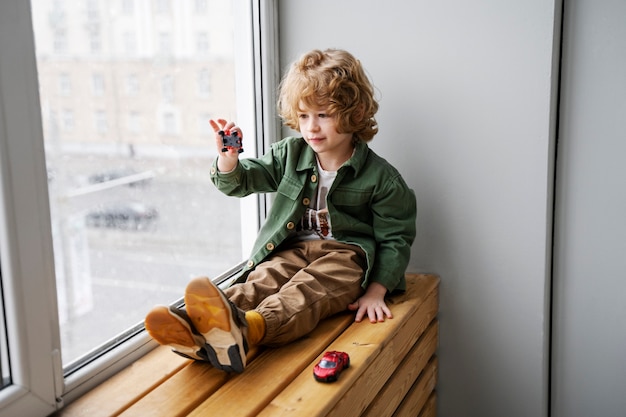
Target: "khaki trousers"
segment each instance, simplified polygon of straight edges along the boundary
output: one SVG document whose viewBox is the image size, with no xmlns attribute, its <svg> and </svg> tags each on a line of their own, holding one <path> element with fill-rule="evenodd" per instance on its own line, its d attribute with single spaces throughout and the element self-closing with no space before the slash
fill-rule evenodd
<svg viewBox="0 0 626 417">
<path fill-rule="evenodd" d="M 224 291 L 227 297 L 242 310 L 246 311 L 256 309 L 266 320 L 266 334 L 260 344 L 270 346 L 279 346 L 294 340 L 312 331 L 322 319 L 347 309 L 348 304 L 353 302 L 364 292 L 361 286 L 366 265 L 365 253 L 357 246 L 330 240 L 311 240 L 293 243 L 278 251 L 252 271 L 245 282 L 231 286 Z"/>
</svg>

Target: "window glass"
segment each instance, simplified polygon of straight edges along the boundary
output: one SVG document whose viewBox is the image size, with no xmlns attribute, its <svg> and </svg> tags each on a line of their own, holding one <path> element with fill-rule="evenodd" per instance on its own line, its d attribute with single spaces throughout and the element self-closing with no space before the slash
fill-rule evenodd
<svg viewBox="0 0 626 417">
<path fill-rule="evenodd" d="M 208 118 L 235 116 L 235 58 L 233 51 L 234 22 L 230 0 L 197 1 L 135 0 L 31 0 L 47 166 L 61 332 L 62 360 L 65 368 L 139 323 L 154 304 L 169 304 L 179 299 L 189 278 L 200 275 L 217 276 L 242 260 L 241 201 L 221 195 L 210 182 L 209 168 L 216 155 Z"/>
</svg>

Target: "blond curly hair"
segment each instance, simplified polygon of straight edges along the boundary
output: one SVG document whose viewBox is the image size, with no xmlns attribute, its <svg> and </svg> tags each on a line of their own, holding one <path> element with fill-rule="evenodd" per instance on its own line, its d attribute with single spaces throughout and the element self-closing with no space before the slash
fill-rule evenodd
<svg viewBox="0 0 626 417">
<path fill-rule="evenodd" d="M 370 141 L 379 130 L 374 116 L 378 109 L 378 104 L 374 96 L 374 89 L 361 64 L 353 55 L 346 51 L 338 49 L 327 49 L 323 50 L 312 50 L 293 63 L 280 83 L 278 103 L 278 112 L 284 123 L 291 128 L 299 131 L 298 113 L 308 109 L 325 109 L 329 116 L 336 118 L 338 133 L 352 133 L 355 140 Z"/>
</svg>

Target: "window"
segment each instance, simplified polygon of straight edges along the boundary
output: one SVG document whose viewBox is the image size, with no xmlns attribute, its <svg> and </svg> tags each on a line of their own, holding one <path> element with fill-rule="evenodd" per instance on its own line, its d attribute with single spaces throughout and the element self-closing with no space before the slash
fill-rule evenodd
<svg viewBox="0 0 626 417">
<path fill-rule="evenodd" d="M 174 78 L 170 75 L 165 75 L 161 80 L 161 95 L 163 100 L 167 103 L 172 103 L 174 100 L 174 93 L 175 95 L 174 88 L 175 90 L 174 82 L 175 84 Z"/>
<path fill-rule="evenodd" d="M 167 112 L 163 113 L 162 120 L 162 130 L 163 134 L 168 135 L 176 135 L 178 130 L 177 129 L 177 119 L 176 115 L 172 110 Z"/>
<path fill-rule="evenodd" d="M 68 73 L 61 73 L 59 76 L 59 91 L 60 95 L 62 95 L 67 96 L 71 94 L 72 90 L 71 79 Z"/>
<path fill-rule="evenodd" d="M 209 45 L 208 34 L 204 32 L 200 32 L 196 34 L 196 49 L 198 54 L 202 55 L 206 55 L 208 54 L 210 50 Z"/>
<path fill-rule="evenodd" d="M 66 53 L 67 49 L 67 35 L 64 29 L 57 29 L 53 34 L 53 40 L 54 52 L 58 54 L 62 54 Z"/>
<path fill-rule="evenodd" d="M 132 56 L 136 54 L 137 52 L 137 40 L 134 32 L 124 32 L 123 37 L 124 47 L 127 55 Z"/>
<path fill-rule="evenodd" d="M 194 5 L 195 13 L 198 14 L 204 14 L 207 12 L 208 8 L 208 0 L 194 0 Z"/>
<path fill-rule="evenodd" d="M 136 134 L 140 133 L 141 129 L 141 117 L 139 113 L 140 112 L 133 111 L 135 112 L 131 112 L 128 116 L 128 131 L 132 134 Z"/>
<path fill-rule="evenodd" d="M 160 14 L 165 14 L 170 13 L 170 0 L 154 0 L 155 2 L 155 11 Z"/>
<path fill-rule="evenodd" d="M 98 0 L 86 0 L 85 4 L 85 8 L 86 16 L 88 22 L 91 23 L 100 19 L 99 10 Z M 36 6 L 34 2 L 33 1 L 33 6 Z M 35 7 L 33 7 L 33 10 L 35 10 Z"/>
<path fill-rule="evenodd" d="M 159 60 L 158 34 L 162 23 L 136 22 L 149 30 L 136 31 L 141 59 L 128 59 L 121 41 L 130 19 L 119 19 L 121 3 L 98 0 L 59 3 L 68 17 L 62 58 L 47 20 L 52 0 L 7 0 L 0 2 L 3 32 L 12 36 L 0 36 L 0 162 L 0 348 L 0 374 L 5 385 L 0 391 L 0 415 L 46 415 L 154 347 L 142 326 L 143 317 L 154 304 L 177 303 L 189 278 L 200 274 L 217 277 L 234 268 L 247 256 L 262 216 L 257 197 L 238 200 L 221 195 L 210 183 L 207 171 L 216 154 L 193 122 L 200 113 L 234 118 L 253 139 L 260 124 L 254 113 L 261 100 L 254 77 L 263 66 L 253 46 L 260 36 L 253 28 L 226 22 L 252 22 L 259 4 L 226 0 L 217 8 L 224 16 L 211 15 L 233 30 L 232 38 L 221 34 L 232 54 L 214 62 L 204 56 L 199 63 L 188 44 L 170 44 L 172 55 L 168 61 Z M 221 97 L 198 102 L 192 79 L 199 67 L 218 66 Z M 201 19 L 188 17 L 189 27 L 170 27 L 172 38 L 191 41 L 198 30 L 225 30 Z M 102 26 L 103 53 L 94 61 L 83 26 L 90 21 Z M 160 81 L 167 74 L 177 88 L 176 104 L 162 103 Z M 141 88 L 133 98 L 124 94 L 125 74 L 140 75 Z M 187 2 L 166 2 L 172 15 L 193 13 Z M 158 135 L 162 121 L 179 134 L 174 138 Z M 136 13 L 133 19 L 169 19 L 165 15 Z M 59 74 L 65 74 L 73 80 L 70 88 L 59 88 Z M 246 143 L 246 155 L 255 155 L 257 145 L 252 138 Z M 135 114 L 141 115 L 138 134 L 132 133 Z M 222 216 L 206 214 L 228 212 L 228 222 Z M 171 107 L 173 118 L 161 119 Z M 154 7 L 158 0 L 140 2 Z M 71 126 L 72 136 L 64 130 Z"/>
<path fill-rule="evenodd" d="M 121 0 L 121 5 L 122 11 L 124 15 L 132 15 L 134 12 L 134 0 Z"/>
<path fill-rule="evenodd" d="M 208 69 L 204 68 L 197 73 L 197 92 L 200 97 L 208 97 L 210 94 L 210 73 Z"/>
<path fill-rule="evenodd" d="M 137 74 L 131 74 L 127 75 L 125 84 L 126 88 L 126 94 L 130 96 L 135 96 L 139 93 L 140 89 L 139 84 L 139 78 Z"/>
<path fill-rule="evenodd" d="M 94 114 L 94 122 L 95 132 L 98 134 L 103 135 L 107 133 L 108 131 L 108 124 L 106 112 L 102 110 L 97 110 Z"/>
<path fill-rule="evenodd" d="M 158 37 L 158 49 L 159 53 L 163 56 L 168 56 L 172 54 L 172 37 L 170 33 L 165 32 L 161 32 L 157 35 Z"/>
<path fill-rule="evenodd" d="M 92 80 L 92 90 L 94 95 L 98 96 L 102 96 L 104 93 L 105 87 L 105 83 L 103 74 L 99 73 L 94 73 L 91 78 Z"/>
<path fill-rule="evenodd" d="M 88 32 L 89 44 L 89 48 L 91 53 L 96 54 L 100 53 L 102 50 L 102 41 L 100 32 L 96 28 L 92 28 Z"/>
<path fill-rule="evenodd" d="M 62 112 L 62 129 L 68 133 L 74 130 L 74 114 L 73 110 L 69 109 L 64 109 Z"/>
<path fill-rule="evenodd" d="M 214 133 L 211 127 L 207 122 L 207 121 L 211 119 L 211 116 L 207 113 L 202 113 L 198 115 L 197 120 L 197 128 L 200 135 L 206 137 L 210 136 Z"/>
</svg>

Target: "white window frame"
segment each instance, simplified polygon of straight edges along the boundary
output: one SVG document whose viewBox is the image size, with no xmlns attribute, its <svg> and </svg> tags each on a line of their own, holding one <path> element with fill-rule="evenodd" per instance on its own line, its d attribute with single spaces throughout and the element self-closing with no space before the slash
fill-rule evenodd
<svg viewBox="0 0 626 417">
<path fill-rule="evenodd" d="M 61 361 L 59 325 L 45 155 L 30 2 L 21 0 L 2 0 L 0 4 L 0 269 L 4 295 L 12 385 L 0 391 L 0 416 L 46 416 L 74 399 L 153 349 L 156 345 L 144 331 L 69 375 L 65 376 Z M 276 43 L 276 0 L 251 0 L 236 3 L 238 22 L 249 21 L 250 25 L 239 25 L 236 32 L 237 58 L 254 64 L 254 78 L 237 67 L 237 102 L 241 104 L 236 115 L 238 124 L 245 128 L 249 138 L 258 137 L 255 147 L 261 155 L 269 141 L 278 137 L 279 126 L 274 109 L 274 93 L 279 74 Z M 249 196 L 241 204 L 242 233 L 250 246 L 265 212 L 264 200 Z M 250 100 L 250 91 L 254 91 L 254 99 Z M 248 46 L 253 38 L 254 46 Z"/>
<path fill-rule="evenodd" d="M 1 415 L 47 415 L 55 409 L 62 385 L 58 372 L 60 365 L 58 323 L 54 279 L 54 267 L 47 195 L 45 160 L 41 114 L 39 105 L 37 76 L 34 57 L 34 39 L 30 17 L 30 3 L 18 0 L 0 1 L 0 263 L 4 293 L 9 352 L 13 385 L 0 391 Z"/>
</svg>

